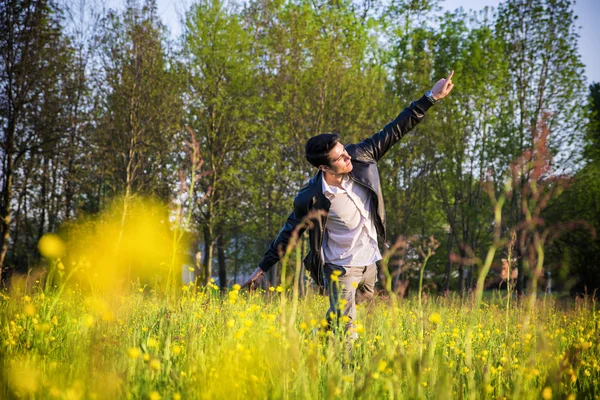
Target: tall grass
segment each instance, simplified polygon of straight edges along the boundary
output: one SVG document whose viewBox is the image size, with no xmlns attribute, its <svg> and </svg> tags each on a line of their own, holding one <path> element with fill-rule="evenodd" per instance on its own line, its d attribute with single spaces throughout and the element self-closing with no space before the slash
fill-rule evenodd
<svg viewBox="0 0 600 400">
<path fill-rule="evenodd" d="M 310 294 L 296 302 L 284 301 L 292 292 L 272 292 L 240 293 L 235 289 L 223 297 L 213 285 L 202 288 L 186 285 L 176 301 L 143 289 L 109 299 L 89 295 L 77 285 L 66 290 L 47 320 L 44 316 L 55 300 L 40 289 L 30 296 L 17 291 L 2 296 L 0 316 L 2 331 L 0 397 L 45 398 L 273 398 L 462 398 L 466 397 L 487 398 L 593 398 L 598 395 L 598 323 L 600 314 L 589 299 L 582 299 L 559 311 L 554 299 L 548 298 L 536 300 L 528 330 L 523 330 L 526 308 L 512 307 L 509 311 L 511 323 L 506 334 L 504 299 L 500 296 L 476 309 L 472 299 L 449 297 L 425 301 L 420 314 L 417 299 L 407 300 L 380 298 L 358 309 L 358 328 L 361 338 L 355 343 L 351 362 L 342 363 L 346 340 L 326 331 L 322 316 L 328 305 L 325 297 Z M 472 361 L 467 361 L 467 351 L 472 352 Z"/>
</svg>

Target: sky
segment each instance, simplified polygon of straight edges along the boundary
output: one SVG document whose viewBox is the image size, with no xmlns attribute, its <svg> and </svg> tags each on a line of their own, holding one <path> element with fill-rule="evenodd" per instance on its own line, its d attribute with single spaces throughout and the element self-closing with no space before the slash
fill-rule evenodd
<svg viewBox="0 0 600 400">
<path fill-rule="evenodd" d="M 580 36 L 578 45 L 581 60 L 585 66 L 585 74 L 588 84 L 600 81 L 600 0 L 576 0 L 574 8 L 575 13 L 578 17 L 577 22 L 580 28 Z M 172 34 L 176 35 L 180 33 L 180 17 L 192 2 L 194 0 L 158 0 L 158 12 L 162 20 L 169 28 Z M 446 10 L 452 10 L 461 7 L 466 10 L 479 10 L 487 6 L 497 7 L 501 0 L 446 0 L 441 3 L 442 8 Z"/>
</svg>

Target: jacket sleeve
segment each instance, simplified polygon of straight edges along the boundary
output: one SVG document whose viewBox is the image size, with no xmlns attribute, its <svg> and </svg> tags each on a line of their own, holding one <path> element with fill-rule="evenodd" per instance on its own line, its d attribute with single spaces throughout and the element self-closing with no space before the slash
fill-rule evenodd
<svg viewBox="0 0 600 400">
<path fill-rule="evenodd" d="M 355 145 L 356 156 L 358 159 L 371 160 L 378 162 L 394 144 L 398 142 L 403 136 L 417 125 L 424 117 L 425 113 L 433 104 L 425 95 L 418 100 L 411 103 L 409 107 L 405 108 L 393 121 L 389 123 L 379 132 Z"/>
<path fill-rule="evenodd" d="M 282 254 L 286 251 L 290 239 L 294 230 L 302 221 L 308 213 L 307 207 L 300 206 L 297 196 L 294 202 L 294 209 L 288 217 L 286 222 L 276 238 L 270 245 L 268 249 L 265 253 L 263 259 L 259 264 L 259 267 L 265 272 L 267 271 L 280 260 L 280 250 Z M 298 231 L 298 236 L 301 236 L 306 228 L 305 226 Z"/>
</svg>

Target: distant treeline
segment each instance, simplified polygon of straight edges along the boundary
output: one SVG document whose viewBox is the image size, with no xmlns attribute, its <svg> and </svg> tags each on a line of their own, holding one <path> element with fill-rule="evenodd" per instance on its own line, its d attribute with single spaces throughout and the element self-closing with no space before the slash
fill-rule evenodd
<svg viewBox="0 0 600 400">
<path fill-rule="evenodd" d="M 440 244 L 427 266 L 424 283 L 437 291 L 472 289 L 490 245 L 497 247 L 487 285 L 502 285 L 502 265 L 515 261 L 517 289 L 526 291 L 532 276 L 550 272 L 554 288 L 584 290 L 600 286 L 600 240 L 591 233 L 600 227 L 600 180 L 599 85 L 585 86 L 584 69 L 577 49 L 578 30 L 571 0 L 506 0 L 496 10 L 440 12 L 439 2 L 426 0 L 358 1 L 287 0 L 195 1 L 183 16 L 181 35 L 174 38 L 159 18 L 156 1 L 127 1 L 122 11 L 98 9 L 96 1 L 3 0 L 0 4 L 0 102 L 1 136 L 0 263 L 4 279 L 11 270 L 23 272 L 40 263 L 36 243 L 46 231 L 60 231 L 63 223 L 104 210 L 113 199 L 151 196 L 171 205 L 192 195 L 193 232 L 203 267 L 199 269 L 205 279 L 218 270 L 221 285 L 254 268 L 290 213 L 294 196 L 315 171 L 303 158 L 305 139 L 322 132 L 340 132 L 343 144 L 360 140 L 378 130 L 454 68 L 455 87 L 451 95 L 430 110 L 425 120 L 385 157 L 380 166 L 390 241 L 401 235 L 410 239 L 400 264 L 393 267 L 394 288 L 403 287 L 414 278 L 421 256 L 417 249 L 424 238 L 434 237 Z M 494 204 L 508 188 L 500 226 L 494 220 Z M 204 173 L 190 194 L 191 168 Z M 198 142 L 202 162 L 190 160 L 192 142 Z M 506 247 L 513 231 L 516 236 L 509 255 Z"/>
</svg>

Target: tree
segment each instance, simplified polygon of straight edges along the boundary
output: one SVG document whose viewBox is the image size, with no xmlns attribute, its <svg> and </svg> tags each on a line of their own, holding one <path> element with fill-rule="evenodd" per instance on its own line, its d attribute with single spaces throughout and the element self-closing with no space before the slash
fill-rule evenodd
<svg viewBox="0 0 600 400">
<path fill-rule="evenodd" d="M 504 55 L 509 64 L 510 72 L 506 98 L 514 105 L 515 119 L 511 125 L 515 128 L 502 132 L 507 136 L 501 137 L 507 149 L 501 162 L 506 165 L 518 157 L 528 148 L 533 148 L 537 123 L 545 112 L 553 113 L 549 122 L 549 148 L 555 155 L 553 168 L 559 173 L 576 167 L 571 161 L 577 159 L 576 149 L 580 147 L 584 108 L 580 106 L 584 94 L 582 67 L 577 49 L 577 33 L 571 1 L 567 0 L 509 0 L 501 5 L 498 11 L 496 32 L 506 44 Z M 517 225 L 522 221 L 521 204 L 521 194 L 529 178 L 526 173 L 521 173 L 520 189 L 512 196 L 510 204 L 510 224 Z M 517 290 L 522 291 L 525 285 L 525 271 L 520 261 L 518 265 L 519 274 Z M 518 237 L 516 242 L 521 244 L 518 249 L 519 260 L 523 260 L 525 245 Z"/>
<path fill-rule="evenodd" d="M 600 288 L 600 281 L 598 271 L 600 260 L 600 189 L 600 83 L 595 83 L 589 86 L 589 120 L 585 137 L 585 146 L 583 150 L 583 160 L 584 166 L 573 176 L 571 185 L 560 197 L 550 204 L 544 216 L 549 222 L 559 223 L 572 228 L 562 235 L 550 251 L 549 257 L 553 271 L 564 288 L 576 293 L 591 293 Z M 578 222 L 580 226 L 572 226 Z"/>
<path fill-rule="evenodd" d="M 123 195 L 123 224 L 127 216 L 128 202 L 138 194 L 150 195 L 166 202 L 170 200 L 177 180 L 177 167 L 173 161 L 181 133 L 182 109 L 180 95 L 180 84 L 174 62 L 169 59 L 163 43 L 164 27 L 158 20 L 155 0 L 147 0 L 141 8 L 134 0 L 128 2 L 122 16 L 111 10 L 105 18 L 101 44 L 101 68 L 97 82 L 98 90 L 102 95 L 98 110 L 99 117 L 94 134 L 97 168 L 103 193 L 100 197 L 108 198 Z"/>
<path fill-rule="evenodd" d="M 247 161 L 241 157 L 252 146 L 256 131 L 256 117 L 260 115 L 258 91 L 255 85 L 256 69 L 256 55 L 252 48 L 252 39 L 238 14 L 219 0 L 208 0 L 195 3 L 186 15 L 183 39 L 183 54 L 186 60 L 188 89 L 186 95 L 187 122 L 196 133 L 206 168 L 212 172 L 208 179 L 202 181 L 198 189 L 199 197 L 211 193 L 200 206 L 196 216 L 204 242 L 204 254 L 202 276 L 204 283 L 212 276 L 213 251 L 215 242 L 219 240 L 219 253 L 220 283 L 223 288 L 226 284 L 225 261 L 225 234 L 234 226 L 231 222 L 241 199 L 245 196 L 246 190 L 237 173 L 244 170 L 243 164 Z"/>
<path fill-rule="evenodd" d="M 3 268 L 9 246 L 15 179 L 23 178 L 18 202 L 21 206 L 35 164 L 34 155 L 42 151 L 47 153 L 58 140 L 61 132 L 60 112 L 60 100 L 57 94 L 61 74 L 70 52 L 62 35 L 55 5 L 51 1 L 41 0 L 17 1 L 3 2 L 0 6 L 0 52 L 1 56 L 0 73 L 2 79 L 0 103 L 0 117 L 2 121 L 1 149 L 2 153 L 2 173 L 1 177 L 2 195 L 0 202 L 0 270 Z M 40 225 L 44 226 L 46 205 L 42 204 Z M 46 163 L 49 157 L 43 157 Z"/>
</svg>

